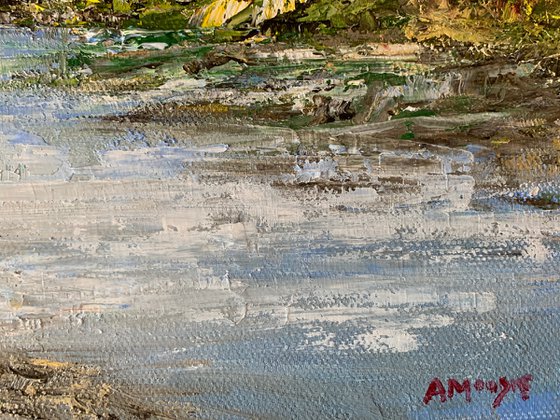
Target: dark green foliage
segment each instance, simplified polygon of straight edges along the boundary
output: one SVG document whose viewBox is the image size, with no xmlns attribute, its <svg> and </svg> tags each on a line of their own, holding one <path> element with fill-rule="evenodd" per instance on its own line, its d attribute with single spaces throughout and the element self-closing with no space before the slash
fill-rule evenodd
<svg viewBox="0 0 560 420">
<path fill-rule="evenodd" d="M 400 5 L 398 0 L 355 0 L 351 1 L 345 0 L 319 0 L 312 3 L 305 8 L 304 16 L 299 19 L 299 22 L 321 22 L 331 27 L 338 29 L 353 27 L 368 31 L 380 29 L 382 25 L 381 23 L 382 17 L 385 25 L 395 22 L 399 22 Z M 387 20 L 388 17 L 392 18 Z"/>
<path fill-rule="evenodd" d="M 398 114 L 393 117 L 393 119 L 399 119 L 417 117 L 431 116 L 435 116 L 436 114 L 434 111 L 426 109 L 419 109 L 421 110 L 413 111 L 402 111 Z"/>
</svg>

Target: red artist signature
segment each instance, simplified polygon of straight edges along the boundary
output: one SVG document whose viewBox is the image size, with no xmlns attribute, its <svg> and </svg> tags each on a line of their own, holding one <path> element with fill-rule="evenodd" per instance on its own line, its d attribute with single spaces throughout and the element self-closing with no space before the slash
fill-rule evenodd
<svg viewBox="0 0 560 420">
<path fill-rule="evenodd" d="M 493 380 L 485 381 L 481 379 L 476 379 L 473 385 L 474 389 L 479 392 L 486 390 L 491 393 L 498 393 L 492 405 L 493 409 L 499 407 L 507 394 L 519 390 L 522 400 L 529 400 L 530 383 L 533 379 L 532 375 L 528 374 L 514 380 L 509 380 L 505 377 L 499 377 L 499 384 Z M 455 393 L 464 393 L 466 402 L 471 402 L 471 383 L 469 379 L 466 379 L 461 383 L 452 378 L 448 379 L 448 386 L 447 393 L 443 384 L 439 378 L 434 378 L 429 385 L 423 400 L 424 404 L 428 405 L 434 397 L 439 396 L 441 403 L 445 402 L 447 398 L 452 399 Z"/>
</svg>

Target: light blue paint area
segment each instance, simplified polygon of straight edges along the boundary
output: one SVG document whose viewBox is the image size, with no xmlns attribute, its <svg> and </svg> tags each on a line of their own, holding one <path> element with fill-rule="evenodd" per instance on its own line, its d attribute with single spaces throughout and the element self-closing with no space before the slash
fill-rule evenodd
<svg viewBox="0 0 560 420">
<path fill-rule="evenodd" d="M 560 184 L 556 181 L 549 181 L 547 182 L 534 183 L 523 185 L 520 188 L 509 193 L 508 196 L 521 202 L 526 202 L 531 200 L 535 201 L 539 201 L 545 204 L 550 204 L 555 205 L 560 204 Z"/>
<path fill-rule="evenodd" d="M 131 150 L 108 150 L 99 153 L 102 166 L 91 168 L 91 174 L 97 179 L 119 179 L 132 178 L 141 179 L 154 178 L 162 179 L 175 177 L 184 171 L 184 166 L 185 162 L 190 161 L 203 160 L 205 156 L 217 153 L 221 153 L 220 146 L 224 151 L 228 147 L 224 145 L 217 145 L 218 150 L 214 153 L 211 145 L 206 148 L 194 148 L 172 147 L 164 146 L 147 148 L 148 147 Z M 132 142 L 144 141 L 142 136 L 128 140 Z"/>
<path fill-rule="evenodd" d="M 43 28 L 34 31 L 28 28 L 8 26 L 0 26 L 0 58 L 28 57 L 39 56 L 49 53 L 66 50 L 70 42 L 77 40 L 76 36 L 70 34 L 68 30 L 59 28 Z"/>
<path fill-rule="evenodd" d="M 497 394 L 491 394 L 485 391 L 479 392 L 473 390 L 471 403 L 466 403 L 463 394 L 456 395 L 454 400 L 443 403 L 435 399 L 422 409 L 408 414 L 408 418 L 412 420 L 445 420 L 454 419 L 475 420 L 496 419 L 509 420 L 558 419 L 560 403 L 560 392 L 531 392 L 528 400 L 522 400 L 518 392 L 508 394 L 500 406 L 496 409 L 492 409 L 492 402 Z"/>
<path fill-rule="evenodd" d="M 268 255 L 255 265 L 259 270 L 251 270 L 251 277 L 259 281 L 270 281 L 275 270 L 283 272 L 292 272 L 299 278 L 317 278 L 322 277 L 363 275 L 388 276 L 410 278 L 414 276 L 421 278 L 431 275 L 435 279 L 442 275 L 439 266 L 426 260 L 428 249 L 431 257 L 445 259 L 445 268 L 459 279 L 465 278 L 464 266 L 465 262 L 476 266 L 477 273 L 488 278 L 495 277 L 499 267 L 498 275 L 505 277 L 526 272 L 534 272 L 534 267 L 523 256 L 529 243 L 523 238 L 512 239 L 507 241 L 486 240 L 481 247 L 481 240 L 465 239 L 456 239 L 450 242 L 444 238 L 433 240 L 416 240 L 396 239 L 389 241 L 373 241 L 369 244 L 360 245 L 334 240 L 323 237 L 311 237 L 302 232 L 301 237 L 295 236 L 294 242 L 299 243 L 297 248 L 283 249 L 281 243 L 260 249 Z M 362 255 L 350 265 L 345 263 L 344 255 Z M 242 276 L 247 273 L 238 272 L 234 266 L 232 273 Z M 558 243 L 550 243 L 551 250 L 558 249 Z M 543 278 L 548 278 L 554 271 L 551 265 L 549 273 Z M 209 265 L 220 264 L 220 261 L 208 261 Z M 407 261 L 402 260 L 403 255 L 407 255 Z M 243 259 L 243 253 L 238 257 Z M 282 249 L 282 253 L 276 251 Z"/>
<path fill-rule="evenodd" d="M 110 143 L 108 145 L 107 150 L 105 153 L 110 150 L 120 150 L 133 148 L 135 149 L 144 147 L 148 149 L 149 145 L 146 139 L 146 135 L 142 131 L 129 129 L 126 129 L 124 133 L 120 136 L 116 138 Z"/>
<path fill-rule="evenodd" d="M 21 121 L 13 122 L 12 124 L 47 122 L 52 123 L 86 117 L 98 117 L 108 115 L 117 115 L 129 111 L 140 104 L 139 100 L 128 99 L 109 101 L 104 101 L 94 96 L 78 95 L 56 92 L 44 86 L 40 93 L 32 89 L 15 92 L 0 92 L 0 115 L 15 116 L 22 117 Z"/>
<path fill-rule="evenodd" d="M 13 298 L 16 292 L 13 290 L 9 288 L 4 288 L 0 289 L 0 296 L 6 300 L 7 301 L 8 301 Z"/>
<path fill-rule="evenodd" d="M 297 325 L 263 329 L 248 319 L 238 325 L 224 326 L 213 323 L 192 325 L 170 315 L 163 324 L 160 318 L 143 322 L 141 331 L 134 329 L 139 345 L 119 344 L 111 335 L 98 337 L 90 362 L 102 365 L 108 362 L 104 359 L 110 350 L 112 371 L 116 376 L 134 371 L 148 387 L 157 384 L 175 389 L 196 390 L 196 394 L 184 398 L 201 408 L 200 418 L 352 418 L 375 419 L 425 418 L 430 419 L 487 418 L 494 397 L 489 394 L 473 394 L 473 403 L 468 406 L 458 397 L 439 411 L 433 403 L 427 411 L 421 402 L 430 379 L 435 376 L 463 378 L 477 375 L 485 379 L 497 379 L 501 376 L 514 377 L 530 372 L 535 378 L 530 401 L 518 403 L 534 403 L 535 410 L 557 409 L 555 395 L 548 400 L 539 396 L 558 385 L 558 372 L 547 365 L 557 366 L 559 355 L 555 337 L 542 332 L 554 330 L 558 316 L 509 316 L 507 308 L 498 308 L 497 312 L 485 314 L 462 314 L 458 323 L 439 329 L 426 328 L 415 331 L 420 338 L 420 349 L 407 353 L 385 353 L 369 352 L 360 347 L 343 351 L 335 346 L 350 343 L 361 325 L 356 322 L 316 322 L 311 325 L 334 335 L 335 348 L 320 348 L 305 345 L 306 331 Z M 433 279 L 442 287 L 460 290 L 475 288 L 479 290 L 494 290 L 503 305 L 515 297 L 515 305 L 535 304 L 534 296 L 520 292 L 519 285 L 526 283 L 526 278 L 515 280 L 510 277 L 478 279 L 472 276 L 470 262 L 465 262 L 460 278 Z M 220 257 L 230 265 L 238 265 L 242 272 L 253 266 L 255 262 L 228 253 Z M 181 368 L 183 360 L 208 359 L 211 366 L 194 369 Z M 519 394 L 509 394 L 500 409 L 505 413 L 514 412 Z M 275 273 L 280 284 L 293 284 L 292 273 L 280 270 Z M 351 283 L 355 277 L 344 275 L 345 265 L 339 265 L 337 282 Z M 117 330 L 122 337 L 131 334 L 130 325 L 122 325 Z M 150 266 L 149 257 L 136 260 L 142 266 Z M 435 314 L 450 314 L 451 310 L 439 307 Z M 172 327 L 171 339 L 161 344 L 159 336 L 169 336 Z M 413 281 L 425 284 L 430 279 L 415 277 Z"/>
<path fill-rule="evenodd" d="M 6 137 L 8 138 L 8 143 L 12 145 L 25 145 L 42 146 L 46 144 L 44 140 L 40 137 L 36 135 L 24 131 L 20 131 L 12 134 L 8 134 Z"/>
<path fill-rule="evenodd" d="M 42 28 L 34 31 L 28 28 L 18 28 L 11 26 L 0 26 L 0 81 L 6 82 L 15 77 L 30 77 L 46 74 L 66 66 L 66 59 L 68 54 L 74 47 L 78 37 L 70 33 L 68 29 L 58 28 Z"/>
<path fill-rule="evenodd" d="M 524 401 L 520 398 L 516 398 L 511 401 L 502 404 L 496 411 L 500 417 L 505 420 L 539 419 L 553 419 L 558 418 L 560 406 L 560 391 L 551 392 L 531 394 L 529 400 Z"/>
<path fill-rule="evenodd" d="M 77 119 L 85 117 L 93 118 L 107 116 L 120 116 L 125 115 L 137 107 L 143 104 L 142 99 L 126 98 L 116 98 L 104 101 L 96 100 L 94 94 L 90 100 L 84 101 L 84 95 L 72 96 L 68 95 L 68 103 L 61 108 L 56 108 L 52 114 L 53 117 L 60 121 Z"/>
</svg>

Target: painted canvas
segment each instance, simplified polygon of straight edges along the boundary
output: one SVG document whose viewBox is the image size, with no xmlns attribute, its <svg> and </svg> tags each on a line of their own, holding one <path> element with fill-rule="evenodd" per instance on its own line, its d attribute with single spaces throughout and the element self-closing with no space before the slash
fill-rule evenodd
<svg viewBox="0 0 560 420">
<path fill-rule="evenodd" d="M 0 419 L 560 419 L 560 0 L 0 0 Z"/>
</svg>

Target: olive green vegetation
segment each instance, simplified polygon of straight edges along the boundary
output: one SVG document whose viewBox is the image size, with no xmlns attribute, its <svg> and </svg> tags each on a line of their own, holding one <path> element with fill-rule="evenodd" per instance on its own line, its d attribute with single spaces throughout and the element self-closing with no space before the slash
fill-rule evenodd
<svg viewBox="0 0 560 420">
<path fill-rule="evenodd" d="M 413 130 L 414 123 L 410 121 L 406 121 L 404 124 L 406 128 L 406 133 L 402 134 L 400 137 L 400 139 L 405 140 L 413 140 L 415 137 Z"/>
<path fill-rule="evenodd" d="M 560 1 L 556 0 L 308 0 L 304 2 L 296 2 L 296 10 L 275 17 L 259 25 L 260 32 L 286 39 L 301 36 L 301 33 L 333 35 L 340 31 L 351 31 L 370 33 L 382 33 L 392 30 L 400 31 L 407 39 L 422 41 L 429 39 L 452 39 L 462 42 L 480 44 L 499 42 L 512 45 L 517 48 L 529 46 L 537 55 L 542 52 L 557 51 L 560 47 Z M 135 27 L 148 29 L 175 30 L 189 28 L 192 14 L 213 0 L 4 0 L 0 2 L 1 18 L 15 24 L 28 26 L 36 25 Z M 220 41 L 236 41 L 252 35 L 250 13 L 242 12 L 227 22 L 227 27 L 215 32 Z M 259 7 L 263 0 L 254 0 L 254 7 Z"/>
<path fill-rule="evenodd" d="M 150 29 L 183 29 L 187 27 L 189 15 L 184 13 L 190 9 L 185 6 L 185 2 L 170 0 L 36 0 L 32 1 L 10 0 L 0 1 L 0 11 L 11 15 L 10 23 L 26 26 L 40 25 L 69 26 L 108 26 L 113 27 L 132 26 Z"/>
<path fill-rule="evenodd" d="M 422 109 L 418 110 L 412 111 L 405 110 L 394 116 L 393 119 L 402 119 L 407 118 L 420 117 L 435 116 L 436 114 L 434 111 L 426 109 Z"/>
<path fill-rule="evenodd" d="M 297 21 L 306 23 L 319 22 L 328 27 L 336 29 L 348 28 L 356 26 L 363 30 L 376 30 L 388 24 L 404 23 L 404 19 L 394 19 L 399 17 L 400 8 L 400 4 L 398 0 L 379 0 L 375 1 L 367 0 L 354 0 L 350 2 L 343 0 L 318 0 L 320 1 L 310 2 L 309 5 L 305 6 L 303 16 Z"/>
</svg>

